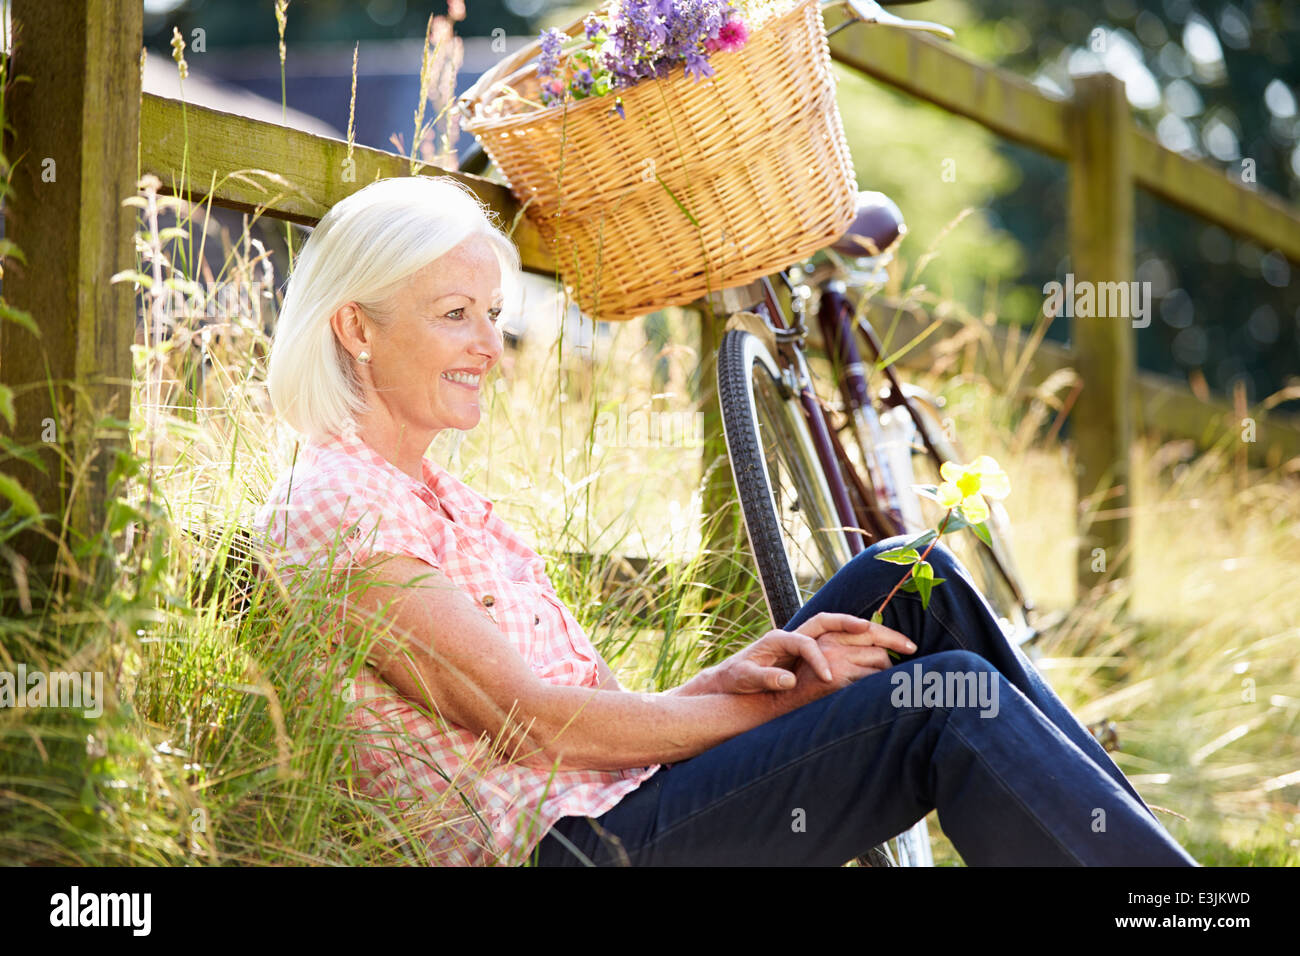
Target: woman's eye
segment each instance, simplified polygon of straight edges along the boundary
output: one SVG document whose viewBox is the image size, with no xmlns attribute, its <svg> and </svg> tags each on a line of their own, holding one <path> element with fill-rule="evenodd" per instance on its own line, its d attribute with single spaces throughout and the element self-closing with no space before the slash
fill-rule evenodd
<svg viewBox="0 0 1300 956">
<path fill-rule="evenodd" d="M 464 319 L 465 315 L 464 306 L 447 312 L 446 319 L 455 319 L 457 320 Z M 495 326 L 500 320 L 500 314 L 503 311 L 498 308 L 491 308 L 491 310 L 487 310 L 487 316 Z"/>
</svg>

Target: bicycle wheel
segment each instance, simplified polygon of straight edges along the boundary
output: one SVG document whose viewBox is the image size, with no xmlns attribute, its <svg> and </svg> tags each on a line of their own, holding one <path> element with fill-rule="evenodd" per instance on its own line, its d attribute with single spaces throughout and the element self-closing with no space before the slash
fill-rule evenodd
<svg viewBox="0 0 1300 956">
<path fill-rule="evenodd" d="M 798 399 L 783 384 L 780 366 L 762 342 L 750 332 L 734 329 L 725 333 L 718 356 L 718 391 L 726 443 L 746 529 L 774 627 L 783 627 L 821 585 L 852 557 Z"/>
<path fill-rule="evenodd" d="M 797 398 L 783 385 L 780 366 L 762 342 L 750 332 L 732 329 L 725 334 L 718 357 L 718 391 L 727 446 L 747 532 L 775 627 L 783 627 L 825 581 L 852 556 Z M 923 818 L 907 831 L 857 858 L 863 866 L 933 866 L 927 823 Z"/>
<path fill-rule="evenodd" d="M 1010 521 L 1000 502 L 990 502 L 990 516 L 987 524 L 992 544 L 986 545 L 969 532 L 944 537 L 943 542 L 963 563 L 994 611 L 1005 634 L 1015 645 L 1022 646 L 1038 634 L 1029 617 L 1032 605 L 1028 599 L 1010 545 Z M 942 461 L 967 462 L 967 458 L 944 424 L 937 400 L 919 387 L 904 386 L 904 393 L 918 415 L 925 432 L 923 437 L 904 408 L 892 407 L 882 418 L 891 426 L 900 427 L 912 436 L 903 459 L 891 462 L 905 489 L 913 483 L 939 484 L 939 465 Z M 943 510 L 934 502 L 915 495 L 905 495 L 906 503 L 904 510 L 909 533 L 936 527 Z M 931 447 L 939 462 L 930 453 Z"/>
</svg>

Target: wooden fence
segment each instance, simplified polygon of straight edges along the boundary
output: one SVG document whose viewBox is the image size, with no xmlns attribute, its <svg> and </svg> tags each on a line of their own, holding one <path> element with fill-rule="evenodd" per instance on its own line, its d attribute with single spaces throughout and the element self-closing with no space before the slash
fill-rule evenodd
<svg viewBox="0 0 1300 956">
<path fill-rule="evenodd" d="M 74 527 L 86 531 L 101 526 L 113 450 L 124 438 L 120 429 L 102 429 L 104 415 L 127 417 L 136 304 L 128 284 L 110 284 L 111 275 L 134 267 L 135 211 L 119 202 L 136 191 L 137 171 L 156 174 L 167 191 L 230 208 L 311 225 L 334 203 L 376 177 L 410 175 L 408 158 L 240 117 L 140 93 L 141 8 L 139 0 L 14 0 L 13 20 L 21 29 L 10 72 L 32 79 L 14 86 L 8 106 L 14 138 L 5 147 L 15 166 L 6 219 L 7 236 L 26 253 L 27 266 L 6 262 L 5 292 L 10 301 L 34 315 L 40 336 L 12 322 L 0 322 L 0 380 L 15 390 L 16 442 L 42 448 L 41 467 L 17 465 L 12 469 L 48 513 L 72 512 Z M 847 66 L 1069 164 L 1070 267 L 1079 281 L 1118 282 L 1133 279 L 1134 186 L 1300 263 L 1300 212 L 1269 193 L 1165 148 L 1132 123 L 1121 80 L 1108 75 L 1077 77 L 1071 100 L 1052 98 L 1023 79 L 970 58 L 954 46 L 900 31 L 859 26 L 831 38 L 832 56 Z M 1089 557 L 1097 546 L 1107 550 L 1111 575 L 1122 568 L 1130 552 L 1131 448 L 1139 426 L 1202 440 L 1230 412 L 1226 402 L 1200 400 L 1178 382 L 1136 373 L 1133 330 L 1127 321 L 1074 320 L 1069 352 L 1048 351 L 1077 370 L 1085 384 L 1071 414 L 1080 501 L 1110 486 L 1105 519 L 1093 522 L 1080 547 L 1080 584 L 1095 580 Z M 484 179 L 425 166 L 424 175 L 453 175 L 470 185 L 507 223 L 519 222 L 515 234 L 525 268 L 551 274 L 554 261 L 505 188 Z M 1258 451 L 1274 456 L 1300 454 L 1300 421 L 1254 408 Z M 713 429 L 705 454 L 718 452 L 717 417 Z M 714 342 L 718 330 L 707 327 L 701 340 Z M 49 441 L 49 422 L 56 423 L 57 441 Z M 834 27 L 841 15 L 829 12 L 826 25 Z M 138 142 L 138 156 L 122 146 Z"/>
</svg>

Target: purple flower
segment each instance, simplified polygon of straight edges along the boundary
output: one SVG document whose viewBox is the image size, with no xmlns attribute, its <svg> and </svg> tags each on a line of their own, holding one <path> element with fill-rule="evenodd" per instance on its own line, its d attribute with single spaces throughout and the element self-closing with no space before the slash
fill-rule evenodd
<svg viewBox="0 0 1300 956">
<path fill-rule="evenodd" d="M 710 55 L 718 51 L 739 49 L 747 38 L 747 30 L 739 18 L 732 0 L 619 0 L 602 23 L 593 13 L 585 21 L 586 36 L 594 42 L 603 34 L 587 70 L 575 76 L 572 88 L 576 94 L 591 90 L 596 75 L 616 91 L 629 88 L 644 79 L 667 78 L 679 66 L 684 68 L 685 75 L 697 80 L 716 74 L 709 62 Z M 558 64 L 559 37 L 550 41 Z M 550 66 L 544 49 L 544 65 Z"/>
<path fill-rule="evenodd" d="M 558 68 L 561 49 L 566 36 L 562 31 L 556 28 L 552 28 L 541 33 L 541 49 L 538 66 L 538 75 L 544 77 L 554 75 Z"/>
<path fill-rule="evenodd" d="M 685 73 L 688 77 L 694 74 L 696 83 L 703 77 L 711 77 L 715 74 L 713 68 L 709 65 L 707 56 L 697 51 L 688 51 L 685 58 Z"/>
<path fill-rule="evenodd" d="M 661 13 L 660 7 L 663 0 L 625 0 L 622 9 L 622 27 L 638 48 L 639 52 L 652 53 L 664 44 L 667 34 L 665 23 L 666 15 Z M 671 15 L 671 3 L 669 3 L 667 15 Z"/>
</svg>

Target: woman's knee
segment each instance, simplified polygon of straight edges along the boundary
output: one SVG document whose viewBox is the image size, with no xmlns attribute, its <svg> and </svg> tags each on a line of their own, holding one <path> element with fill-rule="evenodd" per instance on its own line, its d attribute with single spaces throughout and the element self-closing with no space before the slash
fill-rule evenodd
<svg viewBox="0 0 1300 956">
<path fill-rule="evenodd" d="M 910 662 L 904 661 L 903 664 L 911 663 L 922 664 L 924 669 L 936 671 L 940 673 L 955 673 L 998 672 L 996 667 L 984 657 L 975 652 L 963 649 L 952 649 L 929 654 Z"/>
<path fill-rule="evenodd" d="M 862 573 L 882 576 L 882 580 L 887 580 L 891 588 L 908 569 L 908 565 L 900 565 L 878 559 L 879 554 L 901 548 L 914 539 L 916 535 L 898 535 L 875 542 L 854 558 L 854 562 L 861 562 Z M 940 541 L 934 543 L 927 553 L 925 547 L 917 550 L 925 555 L 925 560 L 932 566 L 934 578 L 940 578 L 953 587 L 958 587 L 969 580 L 969 575 L 956 555 Z"/>
<path fill-rule="evenodd" d="M 932 565 L 936 571 L 952 571 L 960 564 L 954 553 L 941 541 L 936 541 L 929 549 L 927 554 L 925 546 L 917 550 L 926 554 L 926 561 Z M 875 561 L 879 554 L 889 551 L 899 549 L 915 539 L 916 535 L 896 535 L 876 542 L 866 548 L 857 558 Z"/>
<path fill-rule="evenodd" d="M 955 649 L 926 654 L 912 659 L 905 659 L 880 673 L 890 678 L 890 684 L 896 687 L 906 685 L 910 688 L 913 682 L 918 693 L 929 687 L 942 687 L 955 686 L 959 680 L 974 681 L 973 686 L 986 685 L 1001 676 L 999 670 L 983 656 L 969 650 Z M 861 681 L 849 686 L 861 689 L 865 693 L 873 692 Z"/>
<path fill-rule="evenodd" d="M 965 650 L 947 650 L 899 663 L 885 672 L 890 677 L 892 705 L 906 709 L 922 708 L 944 710 L 951 716 L 974 714 L 984 718 L 997 716 L 1002 701 L 1004 679 L 996 667 L 980 654 Z"/>
</svg>

